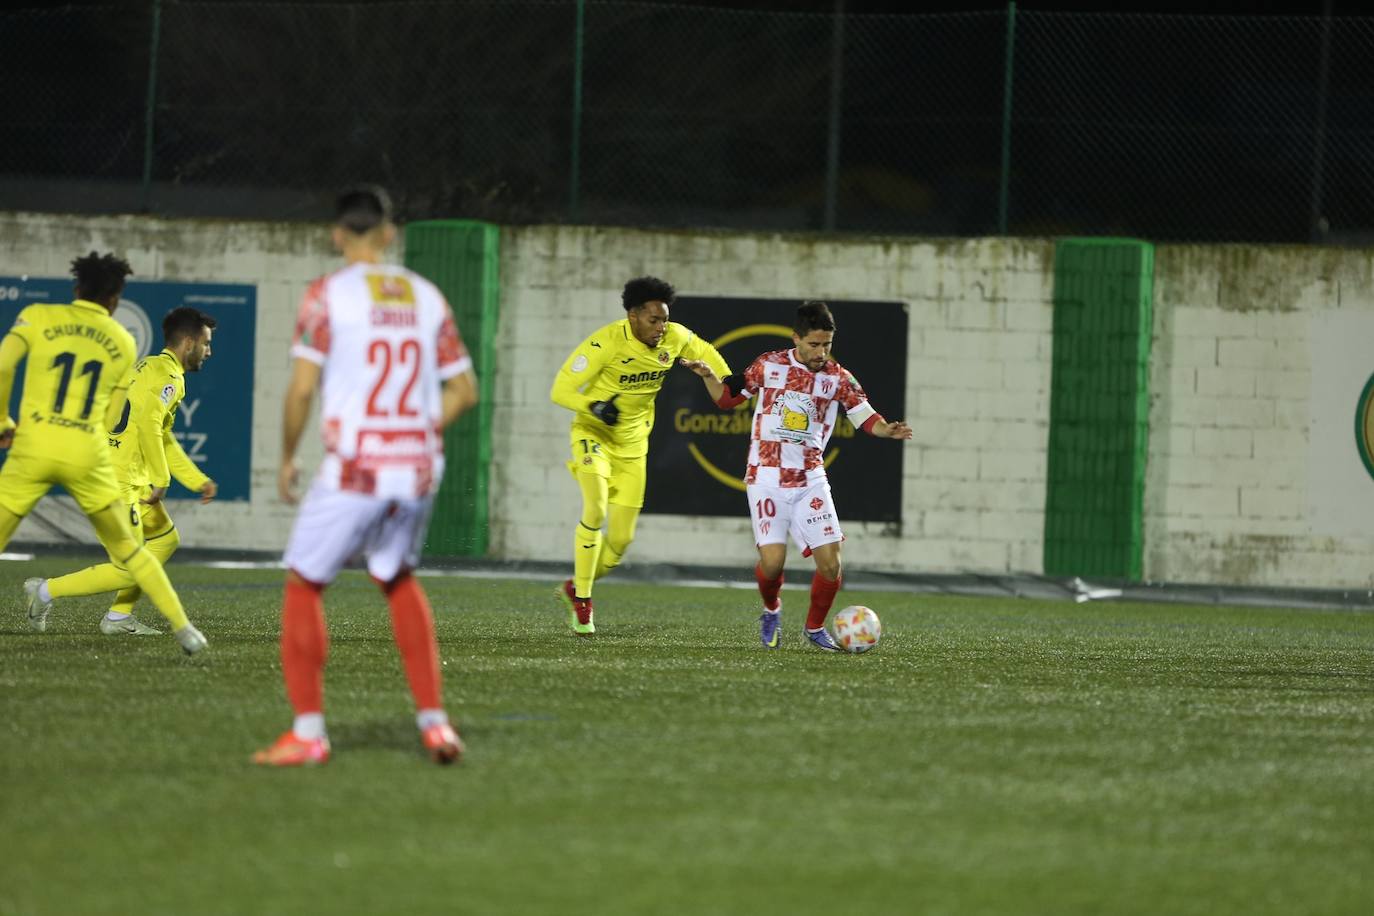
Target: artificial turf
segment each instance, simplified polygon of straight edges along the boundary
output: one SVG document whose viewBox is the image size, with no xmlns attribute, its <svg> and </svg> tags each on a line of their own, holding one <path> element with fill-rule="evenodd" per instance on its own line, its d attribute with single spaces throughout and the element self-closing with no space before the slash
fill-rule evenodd
<svg viewBox="0 0 1374 916">
<path fill-rule="evenodd" d="M 95 629 L 106 599 L 75 599 L 55 605 L 47 635 L 29 633 L 19 596 L 22 578 L 80 566 L 70 557 L 0 565 L 0 725 L 0 914 L 479 913 L 949 913 L 1369 913 L 1374 891 L 1374 615 L 1364 612 L 1048 602 L 844 590 L 836 603 L 874 606 L 886 627 L 882 645 L 865 656 L 829 656 L 802 642 L 805 591 L 785 591 L 784 645 L 771 653 L 757 643 L 756 596 L 742 590 L 604 583 L 597 587 L 597 636 L 583 641 L 566 632 L 547 583 L 483 578 L 425 578 L 435 609 L 449 707 L 469 746 L 461 765 L 441 769 L 422 756 L 384 602 L 365 577 L 347 572 L 325 597 L 332 641 L 325 707 L 335 758 L 319 770 L 255 769 L 248 755 L 290 725 L 276 649 L 281 573 L 172 565 L 171 576 L 211 649 L 187 661 L 170 638 L 104 637 Z M 149 607 L 139 617 L 165 627 Z"/>
</svg>

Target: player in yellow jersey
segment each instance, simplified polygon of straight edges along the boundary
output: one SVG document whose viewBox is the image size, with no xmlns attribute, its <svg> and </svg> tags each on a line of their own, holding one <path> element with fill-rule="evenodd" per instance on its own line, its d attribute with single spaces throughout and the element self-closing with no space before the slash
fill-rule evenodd
<svg viewBox="0 0 1374 916">
<path fill-rule="evenodd" d="M 632 540 L 644 497 L 648 440 L 653 426 L 656 397 L 669 371 L 680 360 L 707 363 L 721 378 L 730 371 L 717 350 L 682 325 L 668 320 L 676 290 L 664 280 L 647 276 L 628 281 L 621 296 L 627 317 L 600 328 L 578 345 L 557 374 L 551 390 L 552 401 L 575 412 L 571 427 L 572 458 L 568 465 L 581 489 L 584 504 L 575 535 L 574 572 L 555 592 L 568 613 L 568 623 L 574 633 L 583 637 L 595 633 L 591 596 L 593 583 L 618 565 Z M 608 524 L 603 541 L 602 524 Z"/>
<path fill-rule="evenodd" d="M 26 360 L 19 422 L 5 415 L 0 423 L 0 446 L 11 450 L 0 472 L 0 551 L 6 546 L 22 519 L 54 484 L 64 486 L 91 521 L 99 539 L 114 562 L 124 567 L 169 621 L 182 649 L 190 655 L 205 649 L 205 638 L 189 621 L 163 569 L 134 534 L 109 455 L 107 432 L 122 416 L 136 346 L 128 332 L 112 318 L 131 267 L 119 257 L 92 253 L 72 261 L 76 300 L 69 304 L 35 304 L 24 308 L 0 344 L 0 410 L 8 403 L 19 361 Z M 37 578 L 26 581 L 30 627 L 40 632 L 46 631 L 48 606 L 37 599 Z"/>
<path fill-rule="evenodd" d="M 178 407 L 186 393 L 185 374 L 199 371 L 211 354 L 211 338 L 217 323 L 213 317 L 190 307 L 181 307 L 168 312 L 161 323 L 165 347 L 159 354 L 139 360 L 127 380 L 127 398 L 121 418 L 109 432 L 110 454 L 134 531 L 146 548 L 164 567 L 180 543 L 179 534 L 162 501 L 172 477 L 191 491 L 200 493 L 202 504 L 214 498 L 218 487 L 186 454 L 171 431 Z M 100 623 L 101 632 L 108 635 L 158 635 L 162 632 L 138 621 L 131 611 L 143 592 L 128 571 L 113 563 L 102 563 L 62 577 L 39 581 L 35 591 L 39 602 L 118 590 L 115 600 Z"/>
</svg>

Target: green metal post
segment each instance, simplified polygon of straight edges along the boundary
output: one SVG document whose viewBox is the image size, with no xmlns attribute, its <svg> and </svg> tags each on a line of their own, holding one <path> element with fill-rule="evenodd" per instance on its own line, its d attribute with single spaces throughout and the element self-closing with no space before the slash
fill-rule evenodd
<svg viewBox="0 0 1374 916">
<path fill-rule="evenodd" d="M 823 228 L 827 231 L 834 231 L 836 222 L 841 129 L 840 125 L 842 96 L 844 27 L 844 0 L 835 0 L 832 24 L 831 75 L 829 104 L 824 221 Z"/>
<path fill-rule="evenodd" d="M 152 174 L 157 73 L 157 62 L 159 54 L 160 38 L 161 0 L 153 0 L 148 80 L 146 94 L 145 117 L 144 156 L 140 211 L 147 212 L 150 208 L 150 195 Z"/>
<path fill-rule="evenodd" d="M 1009 0 L 1008 6 L 1004 71 L 1004 97 L 1002 117 L 1000 185 L 999 190 L 998 221 L 998 235 L 1007 235 L 1008 228 L 1012 109 L 1016 11 L 1015 0 Z"/>
<path fill-rule="evenodd" d="M 577 0 L 576 7 L 573 96 L 569 205 L 569 217 L 571 222 L 577 222 L 580 217 L 579 189 L 580 181 L 580 144 L 582 113 L 583 75 L 583 59 L 585 35 L 585 0 Z"/>
</svg>

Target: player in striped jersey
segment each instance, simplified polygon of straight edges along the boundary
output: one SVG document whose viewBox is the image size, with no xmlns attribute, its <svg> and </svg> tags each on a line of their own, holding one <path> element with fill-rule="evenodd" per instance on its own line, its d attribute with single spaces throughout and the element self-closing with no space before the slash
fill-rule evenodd
<svg viewBox="0 0 1374 916">
<path fill-rule="evenodd" d="M 794 348 L 760 355 L 742 374 L 721 380 L 702 362 L 685 363 L 702 378 L 719 407 L 730 408 L 756 397 L 747 472 L 745 480 L 759 559 L 755 576 L 765 605 L 760 620 L 760 639 L 768 649 L 779 646 L 781 608 L 780 592 L 789 534 L 816 563 L 804 636 L 815 646 L 825 651 L 839 651 L 824 625 L 841 582 L 841 544 L 843 537 L 822 458 L 841 407 L 855 427 L 879 438 L 908 440 L 913 432 L 905 422 L 885 420 L 870 404 L 858 380 L 829 356 L 836 330 L 833 317 L 826 303 L 808 300 L 799 307 L 793 330 Z"/>
</svg>

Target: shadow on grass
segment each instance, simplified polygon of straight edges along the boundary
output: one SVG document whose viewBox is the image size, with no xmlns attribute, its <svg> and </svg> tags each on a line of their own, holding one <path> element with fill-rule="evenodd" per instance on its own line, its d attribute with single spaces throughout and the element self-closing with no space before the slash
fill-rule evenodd
<svg viewBox="0 0 1374 916">
<path fill-rule="evenodd" d="M 382 720 L 343 722 L 334 721 L 329 723 L 329 737 L 334 750 L 372 750 L 420 752 L 420 745 L 417 731 L 413 720 L 404 715 Z"/>
</svg>

